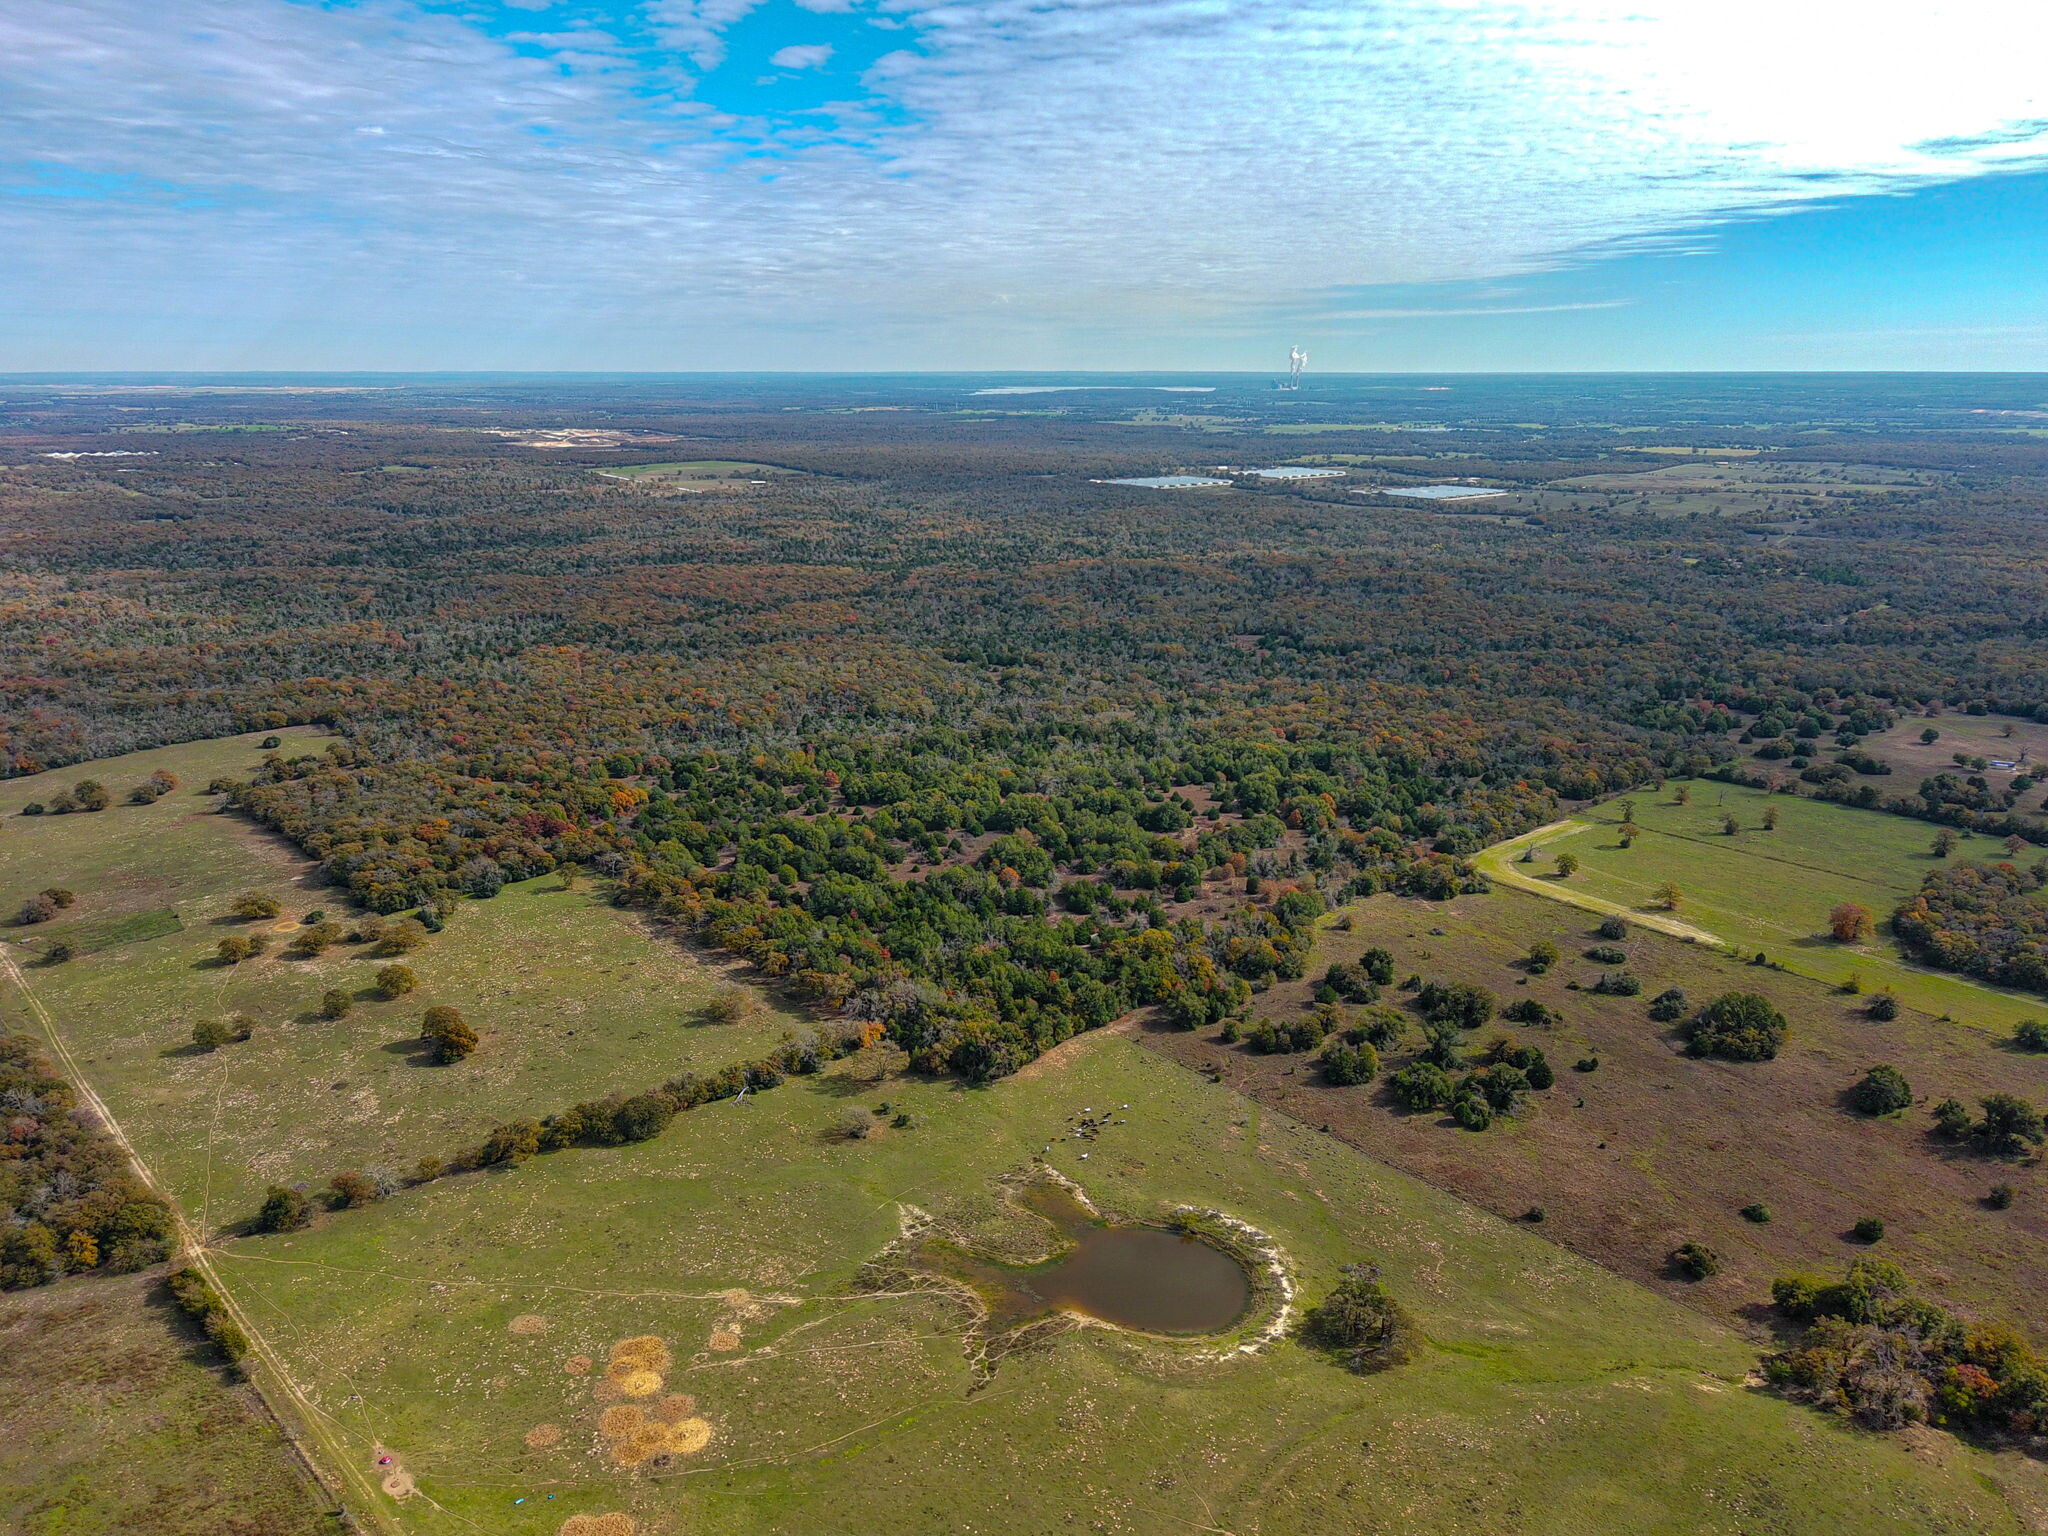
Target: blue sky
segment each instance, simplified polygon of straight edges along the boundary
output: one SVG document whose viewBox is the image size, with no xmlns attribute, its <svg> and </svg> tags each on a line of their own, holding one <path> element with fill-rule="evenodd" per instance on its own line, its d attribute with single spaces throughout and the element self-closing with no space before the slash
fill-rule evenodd
<svg viewBox="0 0 2048 1536">
<path fill-rule="evenodd" d="M 0 368 L 531 368 L 540 369 L 1267 368 L 1299 342 L 1319 369 L 2048 368 L 2048 6 L 2005 0 L 1849 22 L 1826 0 L 743 0 L 0 0 Z"/>
</svg>

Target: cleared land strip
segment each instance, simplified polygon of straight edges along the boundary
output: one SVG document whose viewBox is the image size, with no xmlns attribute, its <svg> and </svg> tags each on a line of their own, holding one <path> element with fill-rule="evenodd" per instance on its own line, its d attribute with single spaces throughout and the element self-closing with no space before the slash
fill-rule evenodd
<svg viewBox="0 0 2048 1536">
<path fill-rule="evenodd" d="M 1599 823 L 1569 819 L 1546 825 L 1475 854 L 1474 863 L 1487 876 L 1508 885 L 1604 915 L 1619 915 L 1636 925 L 1695 942 L 1732 950 L 1728 941 L 1707 930 L 1663 914 L 1643 911 L 1569 887 L 1564 881 L 1537 879 L 1514 870 L 1510 861 L 1531 845 L 1549 838 L 1595 829 Z"/>
<path fill-rule="evenodd" d="M 224 1284 L 203 1241 L 186 1220 L 179 1205 L 160 1184 L 100 1095 L 92 1086 L 56 1024 L 11 956 L 0 950 L 0 965 L 41 1029 L 68 1081 L 99 1120 L 104 1131 L 122 1150 L 145 1185 L 165 1200 L 173 1221 L 180 1255 L 203 1275 L 250 1344 L 251 1353 L 262 1363 L 267 1381 L 253 1372 L 249 1377 L 313 1479 L 348 1507 L 350 1518 L 360 1518 L 387 1536 L 405 1536 L 365 1473 L 326 1427 L 322 1416 L 300 1392 L 277 1351 Z M 333 1482 L 337 1475 L 359 1496 L 353 1500 L 341 1500 Z M 290 1405 L 290 1414 L 279 1411 L 279 1397 Z M 318 1446 L 321 1457 L 308 1448 L 308 1440 Z"/>
</svg>

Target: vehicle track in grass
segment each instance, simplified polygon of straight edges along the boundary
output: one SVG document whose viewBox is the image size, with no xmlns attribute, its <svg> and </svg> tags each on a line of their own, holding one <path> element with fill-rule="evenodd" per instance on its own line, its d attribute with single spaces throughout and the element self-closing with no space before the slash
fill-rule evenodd
<svg viewBox="0 0 2048 1536">
<path fill-rule="evenodd" d="M 166 1202 L 177 1239 L 178 1256 L 200 1272 L 249 1342 L 250 1350 L 263 1369 L 246 1375 L 313 1480 L 354 1517 L 386 1536 L 406 1536 L 372 1484 L 316 1408 L 298 1388 L 273 1345 L 223 1283 L 207 1245 L 157 1179 L 86 1075 L 57 1025 L 11 955 L 0 950 L 0 966 L 44 1036 L 67 1080 L 99 1121 L 102 1131 L 119 1146 L 145 1186 Z M 344 1490 L 356 1495 L 355 1499 L 343 1498 Z M 308 1442 L 320 1448 L 316 1456 Z"/>
</svg>

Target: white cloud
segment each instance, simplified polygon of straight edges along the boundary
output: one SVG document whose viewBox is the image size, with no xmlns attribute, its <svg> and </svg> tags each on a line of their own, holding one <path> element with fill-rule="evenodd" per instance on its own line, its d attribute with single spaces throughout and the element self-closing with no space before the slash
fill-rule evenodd
<svg viewBox="0 0 2048 1536">
<path fill-rule="evenodd" d="M 162 336 L 233 334 L 255 354 L 347 323 L 516 350 L 444 360 L 518 362 L 518 346 L 582 346 L 570 361 L 707 362 L 859 362 L 1102 361 L 1149 335 L 1227 328 L 1275 308 L 1358 314 L 1356 288 L 1515 276 L 1596 247 L 1693 237 L 1716 218 L 2008 167 L 2048 151 L 2048 8 L 2029 0 L 1985 0 L 1916 22 L 1851 19 L 1819 0 L 1306 0 L 883 0 L 910 45 L 869 67 L 870 101 L 781 125 L 735 119 L 675 70 L 678 55 L 708 73 L 759 0 L 646 0 L 665 52 L 634 58 L 588 27 L 543 42 L 568 69 L 405 0 L 318 7 L 276 0 L 73 0 L 0 7 L 0 143 L 8 157 L 118 198 L 0 197 L 1 282 L 50 313 L 158 315 Z M 822 62 L 818 44 L 783 49 L 782 68 Z M 810 11 L 846 9 L 853 0 L 799 0 Z"/>
<path fill-rule="evenodd" d="M 770 58 L 771 66 L 778 69 L 803 70 L 822 68 L 830 59 L 834 51 L 833 46 L 828 44 L 788 45 L 774 52 Z"/>
</svg>

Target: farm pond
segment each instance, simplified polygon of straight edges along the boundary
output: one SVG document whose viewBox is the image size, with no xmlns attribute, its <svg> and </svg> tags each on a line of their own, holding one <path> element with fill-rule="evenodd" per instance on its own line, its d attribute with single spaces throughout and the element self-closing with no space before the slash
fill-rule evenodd
<svg viewBox="0 0 2048 1536">
<path fill-rule="evenodd" d="M 1157 1334 L 1200 1335 L 1224 1331 L 1243 1319 L 1255 1296 L 1251 1276 L 1236 1258 L 1198 1237 L 1160 1226 L 1105 1222 L 1065 1188 L 1037 1182 L 1017 1195 L 1017 1203 L 1048 1222 L 1060 1235 L 1055 1254 L 1038 1262 L 1007 1262 L 942 1239 L 925 1242 L 910 1257 L 913 1266 L 970 1286 L 990 1309 L 990 1323 L 1000 1329 L 1057 1312 L 1075 1312 L 1127 1329 Z"/>
</svg>

